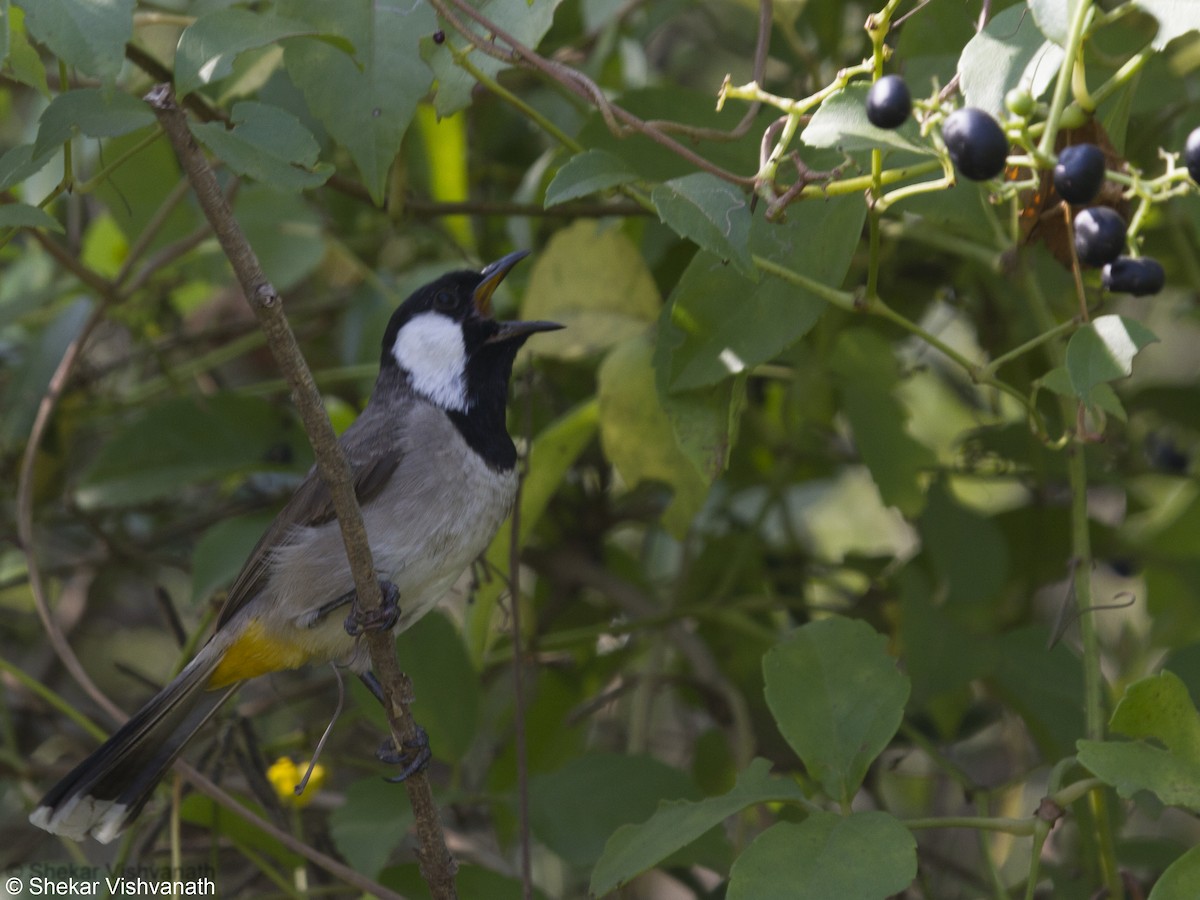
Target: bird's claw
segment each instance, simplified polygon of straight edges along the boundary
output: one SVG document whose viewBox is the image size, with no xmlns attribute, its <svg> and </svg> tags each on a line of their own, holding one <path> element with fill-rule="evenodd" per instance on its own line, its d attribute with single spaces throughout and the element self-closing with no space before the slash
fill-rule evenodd
<svg viewBox="0 0 1200 900">
<path fill-rule="evenodd" d="M 398 774 L 384 779 L 392 783 L 400 783 L 426 768 L 432 758 L 427 732 L 419 725 L 416 725 L 416 737 L 410 742 L 406 742 L 398 751 L 392 738 L 388 737 L 376 752 L 377 760 L 402 767 Z"/>
<path fill-rule="evenodd" d="M 352 601 L 351 610 L 344 622 L 345 631 L 352 637 L 357 637 L 367 631 L 391 631 L 400 619 L 399 590 L 393 583 L 387 580 L 380 580 L 382 594 L 381 603 L 377 608 L 369 610 L 362 609 L 356 596 Z"/>
</svg>

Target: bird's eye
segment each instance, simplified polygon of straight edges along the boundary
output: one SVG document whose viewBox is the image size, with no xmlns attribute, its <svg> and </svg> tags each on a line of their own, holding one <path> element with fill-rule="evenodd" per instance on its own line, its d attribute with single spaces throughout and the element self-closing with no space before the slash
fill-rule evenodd
<svg viewBox="0 0 1200 900">
<path fill-rule="evenodd" d="M 437 310 L 449 313 L 455 312 L 458 306 L 458 302 L 453 292 L 443 289 L 437 291 L 434 296 L 433 301 L 434 306 Z"/>
</svg>

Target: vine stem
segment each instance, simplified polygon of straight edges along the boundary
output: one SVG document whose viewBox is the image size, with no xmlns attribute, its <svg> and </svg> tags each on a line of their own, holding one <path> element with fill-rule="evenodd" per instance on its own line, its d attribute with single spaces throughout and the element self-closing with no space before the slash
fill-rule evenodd
<svg viewBox="0 0 1200 900">
<path fill-rule="evenodd" d="M 1043 132 L 1037 150 L 1039 155 L 1047 159 L 1052 157 L 1059 127 L 1059 122 L 1066 104 L 1066 99 L 1070 88 L 1076 61 L 1079 57 L 1085 32 L 1093 7 L 1092 0 L 1078 0 L 1070 22 L 1064 59 L 1059 72 Z"/>
</svg>

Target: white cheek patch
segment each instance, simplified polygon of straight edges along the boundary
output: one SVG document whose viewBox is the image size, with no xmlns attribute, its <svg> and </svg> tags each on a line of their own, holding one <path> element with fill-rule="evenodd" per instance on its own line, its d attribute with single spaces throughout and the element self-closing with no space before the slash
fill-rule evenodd
<svg viewBox="0 0 1200 900">
<path fill-rule="evenodd" d="M 466 353 L 460 324 L 440 314 L 425 312 L 411 319 L 399 331 L 392 352 L 397 364 L 410 375 L 412 388 L 443 409 L 466 412 L 468 406 L 465 375 Z"/>
</svg>

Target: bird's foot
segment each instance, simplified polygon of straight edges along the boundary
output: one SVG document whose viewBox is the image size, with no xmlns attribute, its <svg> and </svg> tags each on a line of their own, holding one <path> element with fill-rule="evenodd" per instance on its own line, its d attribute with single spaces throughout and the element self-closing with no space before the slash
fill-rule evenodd
<svg viewBox="0 0 1200 900">
<path fill-rule="evenodd" d="M 388 737 L 376 752 L 377 760 L 402 767 L 399 773 L 384 780 L 393 783 L 400 783 L 426 768 L 432 757 L 427 732 L 417 724 L 415 739 L 405 742 L 398 751 L 392 738 Z"/>
<path fill-rule="evenodd" d="M 379 583 L 382 591 L 380 607 L 369 610 L 362 609 L 356 595 L 351 602 L 351 610 L 345 619 L 344 628 L 351 637 L 357 637 L 367 631 L 390 631 L 400 619 L 399 591 L 395 584 L 383 578 Z"/>
</svg>

